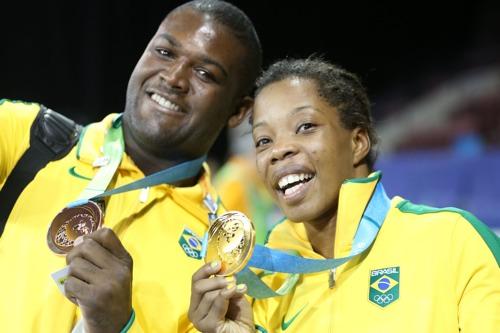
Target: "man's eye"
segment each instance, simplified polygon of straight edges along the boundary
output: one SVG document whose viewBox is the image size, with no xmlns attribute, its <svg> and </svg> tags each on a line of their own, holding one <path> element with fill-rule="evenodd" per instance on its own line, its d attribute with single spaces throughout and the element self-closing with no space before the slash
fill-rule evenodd
<svg viewBox="0 0 500 333">
<path fill-rule="evenodd" d="M 215 76 L 210 72 L 202 68 L 199 68 L 195 70 L 198 76 L 204 81 L 216 81 L 215 78 Z"/>
<path fill-rule="evenodd" d="M 163 48 L 157 48 L 156 50 L 161 56 L 168 57 L 172 57 L 173 54 L 168 50 Z"/>
<path fill-rule="evenodd" d="M 296 133 L 297 133 L 309 130 L 315 127 L 316 126 L 312 123 L 304 123 L 300 125 L 299 126 L 296 131 Z"/>
</svg>

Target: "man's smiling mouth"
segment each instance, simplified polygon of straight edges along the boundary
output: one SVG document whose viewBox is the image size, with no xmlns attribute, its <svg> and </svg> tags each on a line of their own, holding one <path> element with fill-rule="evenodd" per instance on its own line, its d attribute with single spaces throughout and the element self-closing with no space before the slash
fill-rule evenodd
<svg viewBox="0 0 500 333">
<path fill-rule="evenodd" d="M 165 109 L 176 112 L 183 113 L 184 113 L 181 107 L 177 104 L 171 101 L 157 93 L 152 92 L 148 94 L 153 102 L 154 102 L 162 108 Z"/>
</svg>

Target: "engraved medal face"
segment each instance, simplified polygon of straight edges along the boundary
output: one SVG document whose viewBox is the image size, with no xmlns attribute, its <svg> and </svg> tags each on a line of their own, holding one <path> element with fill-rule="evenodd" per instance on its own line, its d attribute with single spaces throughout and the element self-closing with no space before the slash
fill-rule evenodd
<svg viewBox="0 0 500 333">
<path fill-rule="evenodd" d="M 222 267 L 217 275 L 225 276 L 235 274 L 242 270 L 250 259 L 252 255 L 255 242 L 255 233 L 253 224 L 243 213 L 235 211 L 230 211 L 218 217 L 211 225 L 208 231 L 208 242 L 205 260 L 207 262 L 218 260 L 222 263 Z"/>
<path fill-rule="evenodd" d="M 51 224 L 47 233 L 47 242 L 50 249 L 57 254 L 67 254 L 73 247 L 74 240 L 80 236 L 89 234 L 99 228 L 102 223 L 103 213 L 101 207 L 95 202 L 90 201 L 82 205 L 64 209 L 56 215 Z"/>
</svg>

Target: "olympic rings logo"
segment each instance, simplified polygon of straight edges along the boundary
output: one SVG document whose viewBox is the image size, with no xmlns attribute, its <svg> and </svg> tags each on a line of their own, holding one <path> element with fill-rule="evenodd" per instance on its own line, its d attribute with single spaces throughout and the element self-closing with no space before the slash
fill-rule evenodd
<svg viewBox="0 0 500 333">
<path fill-rule="evenodd" d="M 197 258 L 199 257 L 199 253 L 195 250 L 194 250 L 188 245 L 184 243 L 183 242 L 182 247 L 185 253 L 189 256 L 193 258 Z"/>
<path fill-rule="evenodd" d="M 387 304 L 391 302 L 394 298 L 395 297 L 391 294 L 384 294 L 380 295 L 375 295 L 373 300 L 379 304 Z"/>
</svg>

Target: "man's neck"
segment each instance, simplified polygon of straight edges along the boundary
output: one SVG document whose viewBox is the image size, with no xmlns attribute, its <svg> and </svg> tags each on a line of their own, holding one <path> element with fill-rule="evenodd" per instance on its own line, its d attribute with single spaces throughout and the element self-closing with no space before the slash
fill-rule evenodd
<svg viewBox="0 0 500 333">
<path fill-rule="evenodd" d="M 141 171 L 147 176 L 160 171 L 174 166 L 186 161 L 185 159 L 172 159 L 159 157 L 141 148 L 134 140 L 128 139 L 126 135 L 124 135 L 125 145 L 125 150 L 130 157 Z M 199 178 L 199 174 L 195 176 L 178 182 L 172 185 L 181 187 L 192 186 L 196 184 Z"/>
</svg>

